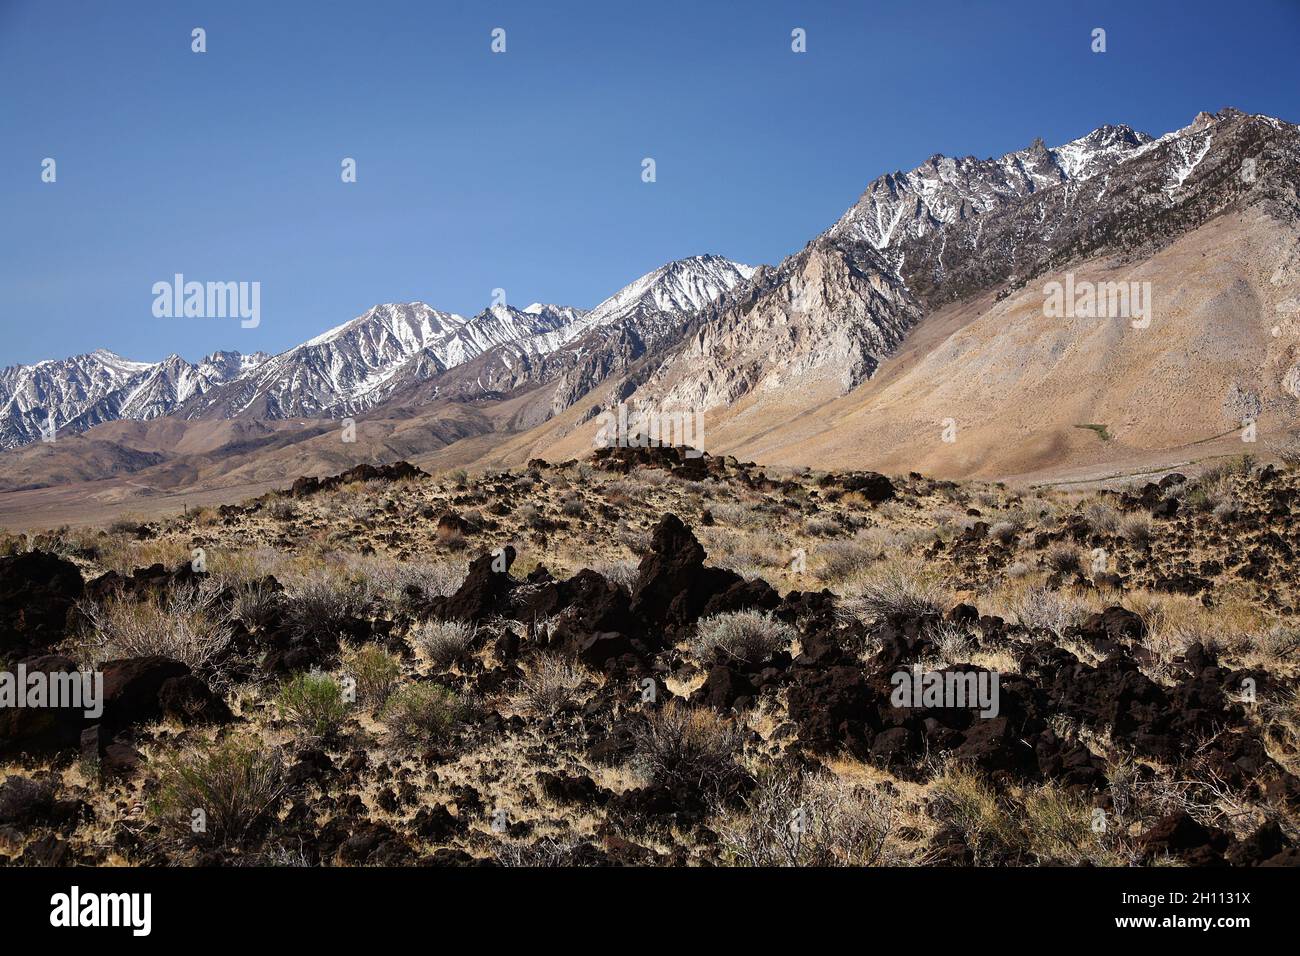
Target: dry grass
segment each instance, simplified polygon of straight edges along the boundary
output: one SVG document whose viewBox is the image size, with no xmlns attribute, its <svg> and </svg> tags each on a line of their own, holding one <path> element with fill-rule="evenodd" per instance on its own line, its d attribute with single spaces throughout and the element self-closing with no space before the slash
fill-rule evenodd
<svg viewBox="0 0 1300 956">
<path fill-rule="evenodd" d="M 797 629 L 765 613 L 745 610 L 715 615 L 699 620 L 690 647 L 691 652 L 696 660 L 708 663 L 718 651 L 731 658 L 749 663 L 766 661 L 779 651 L 789 649 L 798 637 Z"/>
<path fill-rule="evenodd" d="M 1119 529 L 1121 522 L 1121 514 L 1115 506 L 1106 500 L 1096 500 L 1086 504 L 1082 510 L 1083 516 L 1094 533 L 1105 534 L 1115 534 Z"/>
<path fill-rule="evenodd" d="M 430 620 L 422 623 L 413 631 L 412 638 L 414 643 L 435 667 L 444 668 L 462 659 L 470 650 L 476 639 L 478 631 L 475 625 L 459 621 Z"/>
<path fill-rule="evenodd" d="M 1124 517 L 1120 522 L 1119 531 L 1120 536 L 1132 547 L 1139 550 L 1143 550 L 1150 545 L 1153 539 L 1153 532 L 1151 519 L 1147 515 L 1135 514 Z"/>
<path fill-rule="evenodd" d="M 674 788 L 681 787 L 713 797 L 727 791 L 743 772 L 734 759 L 743 749 L 743 730 L 738 724 L 707 708 L 693 708 L 673 700 L 661 710 L 650 715 L 645 724 L 637 729 L 634 761 L 641 773 L 654 783 Z"/>
<path fill-rule="evenodd" d="M 818 565 L 814 573 L 820 582 L 830 585 L 848 581 L 868 570 L 881 552 L 881 548 L 866 538 L 856 538 L 852 540 L 830 541 L 818 544 L 812 556 Z"/>
<path fill-rule="evenodd" d="M 370 600 L 364 587 L 357 581 L 321 568 L 304 577 L 289 589 L 285 602 L 285 616 L 290 626 L 296 633 L 313 641 L 321 639 L 330 640 L 336 639 L 352 620 L 366 616 L 369 610 Z"/>
<path fill-rule="evenodd" d="M 174 538 L 156 538 L 140 541 L 116 535 L 112 535 L 100 543 L 97 564 L 105 570 L 111 570 L 127 575 L 138 568 L 161 564 L 167 568 L 174 568 L 191 561 L 191 550 L 185 541 Z"/>
<path fill-rule="evenodd" d="M 418 562 L 399 561 L 388 557 L 370 556 L 350 559 L 349 568 L 362 579 L 372 594 L 386 601 L 400 606 L 409 604 L 413 599 L 426 602 L 438 597 L 450 596 L 456 592 L 466 577 L 467 567 L 465 561 L 449 560 Z"/>
<path fill-rule="evenodd" d="M 1213 609 L 1207 609 L 1200 601 L 1188 596 L 1138 591 L 1127 596 L 1126 604 L 1142 618 L 1147 630 L 1146 645 L 1166 668 L 1172 668 L 1175 658 L 1184 654 L 1191 644 L 1200 643 L 1210 652 L 1243 661 L 1276 666 L 1285 658 L 1287 645 L 1286 637 L 1270 638 L 1276 626 L 1275 622 L 1266 616 L 1255 602 L 1226 594 Z"/>
<path fill-rule="evenodd" d="M 1058 641 L 1063 640 L 1068 632 L 1082 624 L 1091 612 L 1088 605 L 1067 593 L 1038 585 L 1030 585 L 1008 600 L 1006 606 L 1006 612 L 1012 621 L 1034 631 L 1045 631 Z"/>
<path fill-rule="evenodd" d="M 639 562 L 628 560 L 605 560 L 592 562 L 588 565 L 590 569 L 602 575 L 608 580 L 621 585 L 630 591 L 635 585 L 639 575 Z"/>
<path fill-rule="evenodd" d="M 1043 564 L 1050 572 L 1066 577 L 1080 573 L 1083 568 L 1083 562 L 1080 550 L 1074 545 L 1064 542 L 1057 542 L 1048 547 L 1043 554 Z"/>
<path fill-rule="evenodd" d="M 775 768 L 759 776 L 758 783 L 738 811 L 720 809 L 712 825 L 718 836 L 725 863 L 742 866 L 872 866 L 897 865 L 906 859 L 892 840 L 896 819 L 894 800 L 883 789 L 855 786 L 828 772 L 803 773 Z"/>
<path fill-rule="evenodd" d="M 209 580 L 197 586 L 173 589 L 160 603 L 150 599 L 139 601 L 114 596 L 102 604 L 84 602 L 80 607 L 88 625 L 80 650 L 95 665 L 113 659 L 159 655 L 180 661 L 195 670 L 202 669 L 227 647 L 232 633 L 227 610 L 221 606 L 216 585 Z"/>
<path fill-rule="evenodd" d="M 200 746 L 163 765 L 159 787 L 153 806 L 155 816 L 173 830 L 199 842 L 210 840 L 222 844 L 238 843 L 269 819 L 285 791 L 282 772 L 283 762 L 280 754 L 255 740 L 232 739 L 221 743 Z"/>
<path fill-rule="evenodd" d="M 974 636 L 967 627 L 949 622 L 943 622 L 929 628 L 925 635 L 935 646 L 936 660 L 924 662 L 932 669 L 937 669 L 954 664 L 971 662 L 977 648 Z"/>
<path fill-rule="evenodd" d="M 972 853 L 975 865 L 993 865 L 1012 862 L 1024 848 L 1023 837 L 1009 810 L 1000 804 L 995 793 L 980 776 L 959 765 L 949 765 L 933 782 L 931 789 L 931 813 L 939 822 L 952 828 L 959 834 Z"/>
<path fill-rule="evenodd" d="M 933 568 L 912 560 L 894 559 L 876 564 L 864 575 L 852 582 L 844 603 L 847 608 L 861 619 L 869 623 L 895 616 L 919 616 L 940 614 L 952 603 L 952 592 L 943 577 Z"/>
<path fill-rule="evenodd" d="M 553 654 L 543 654 L 528 664 L 516 700 L 517 706 L 525 712 L 544 717 L 550 716 L 576 703 L 579 690 L 592 679 L 592 675 L 581 664 L 569 658 Z"/>
</svg>

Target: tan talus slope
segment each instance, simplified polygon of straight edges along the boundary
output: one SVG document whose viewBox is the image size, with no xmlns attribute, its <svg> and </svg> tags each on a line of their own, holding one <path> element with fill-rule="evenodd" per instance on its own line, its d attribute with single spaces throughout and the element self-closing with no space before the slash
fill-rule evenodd
<svg viewBox="0 0 1300 956">
<path fill-rule="evenodd" d="M 1095 260 L 1042 276 L 998 302 L 991 294 L 940 309 L 924 318 L 872 378 L 842 397 L 829 397 L 817 378 L 751 391 L 735 404 L 710 408 L 705 417 L 705 444 L 709 451 L 780 465 L 918 471 L 951 477 L 1036 476 L 1093 469 L 1099 473 L 1193 460 L 1205 454 L 1263 450 L 1296 424 L 1300 352 L 1300 260 L 1293 228 L 1251 207 L 1219 217 L 1141 262 Z M 1123 317 L 1049 317 L 1043 312 L 1049 282 L 1063 282 L 1070 271 L 1078 289 L 1086 282 L 1150 282 L 1151 323 L 1142 329 Z M 511 443 L 509 459 L 522 451 L 566 458 L 589 448 L 597 425 L 550 422 L 548 435 Z M 1255 421 L 1254 443 L 1243 441 L 1243 422 Z M 671 364 L 659 376 L 671 382 Z"/>
</svg>

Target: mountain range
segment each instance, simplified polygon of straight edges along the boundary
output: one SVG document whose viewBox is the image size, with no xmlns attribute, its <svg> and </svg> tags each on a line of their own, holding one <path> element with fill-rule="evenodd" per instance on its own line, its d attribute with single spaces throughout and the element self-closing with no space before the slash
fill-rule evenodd
<svg viewBox="0 0 1300 956">
<path fill-rule="evenodd" d="M 134 362 L 105 351 L 0 371 L 0 482 L 15 513 L 36 513 L 80 486 L 80 497 L 117 507 L 130 500 L 270 485 L 322 467 L 405 457 L 433 464 L 507 464 L 536 456 L 573 457 L 590 449 L 595 416 L 618 403 L 706 412 L 706 448 L 773 464 L 924 469 L 947 475 L 1077 479 L 1138 472 L 1227 447 L 1247 420 L 1270 440 L 1290 433 L 1300 397 L 1300 242 L 1300 129 L 1282 120 L 1226 109 L 1159 137 L 1111 124 L 1053 149 L 1039 141 L 997 158 L 933 156 L 915 169 L 880 175 L 830 227 L 777 265 L 751 267 L 711 254 L 670 262 L 633 281 L 591 309 L 535 303 L 522 310 L 499 303 L 467 319 L 420 302 L 382 304 L 277 356 L 219 352 L 193 364 L 173 355 L 158 363 Z M 1155 311 L 1150 329 L 1088 315 L 1057 320 L 1043 315 L 1044 286 L 1068 274 L 1082 282 L 1149 282 Z M 360 438 L 351 447 L 338 440 L 337 419 L 355 418 Z M 56 441 L 39 441 L 53 420 Z"/>
</svg>

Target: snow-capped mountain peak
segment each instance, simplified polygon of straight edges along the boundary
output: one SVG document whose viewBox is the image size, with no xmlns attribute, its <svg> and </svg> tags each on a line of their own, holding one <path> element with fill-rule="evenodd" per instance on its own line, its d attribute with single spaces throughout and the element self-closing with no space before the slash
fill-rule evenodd
<svg viewBox="0 0 1300 956">
<path fill-rule="evenodd" d="M 598 304 L 594 308 L 536 344 L 536 352 L 545 353 L 561 347 L 596 329 L 632 322 L 638 326 L 641 333 L 653 335 L 664 322 L 678 322 L 703 308 L 750 278 L 756 272 L 754 267 L 711 253 L 670 262 L 638 278 Z"/>
<path fill-rule="evenodd" d="M 266 358 L 262 354 L 243 356 L 235 352 L 218 352 L 195 365 L 174 354 L 156 363 L 131 360 L 102 348 L 82 355 L 15 366 L 0 371 L 0 447 L 14 447 L 40 439 L 52 421 L 57 435 L 82 431 L 97 424 L 122 418 L 144 420 L 171 413 L 182 403 L 240 375 Z"/>
<path fill-rule="evenodd" d="M 987 160 L 948 157 L 937 154 L 910 172 L 899 171 L 878 177 L 832 228 L 831 235 L 869 243 L 880 251 L 906 240 L 920 237 L 942 227 L 1007 206 L 1043 189 L 1089 179 L 1136 155 L 1154 139 L 1125 125 L 1107 125 L 1056 148 L 1049 148 L 1038 138 L 1029 147 Z"/>
</svg>

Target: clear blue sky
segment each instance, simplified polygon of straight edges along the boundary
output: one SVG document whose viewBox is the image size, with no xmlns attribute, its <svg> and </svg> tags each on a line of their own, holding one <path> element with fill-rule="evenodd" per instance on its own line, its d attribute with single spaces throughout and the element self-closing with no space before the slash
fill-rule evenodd
<svg viewBox="0 0 1300 956">
<path fill-rule="evenodd" d="M 539 300 L 589 307 L 628 281 L 671 259 L 712 251 L 751 263 L 779 261 L 826 227 L 882 172 L 910 168 L 935 153 L 988 156 L 1023 147 L 1038 135 L 1053 146 L 1107 122 L 1125 122 L 1156 135 L 1189 123 L 1196 112 L 1231 105 L 1300 122 L 1300 0 L 1064 2 L 721 2 L 305 2 L 93 0 L 0 0 L 0 366 L 105 347 L 148 361 L 174 351 L 193 359 L 216 348 L 281 351 L 380 302 L 419 299 L 462 315 L 477 312 L 500 286 L 515 306 Z M 150 287 L 177 271 L 191 279 L 261 281 L 262 326 L 246 330 L 230 319 L 154 319 Z M 340 182 L 341 158 L 356 158 L 359 183 Z M 490 53 L 490 30 L 507 29 L 507 54 Z M 190 30 L 207 29 L 208 53 L 191 53 Z M 789 51 L 793 27 L 807 29 L 808 53 Z M 58 183 L 39 181 L 44 157 L 57 159 Z M 1107 29 L 1107 53 L 1090 52 L 1092 28 Z M 641 183 L 641 159 L 656 159 L 658 182 Z"/>
</svg>

